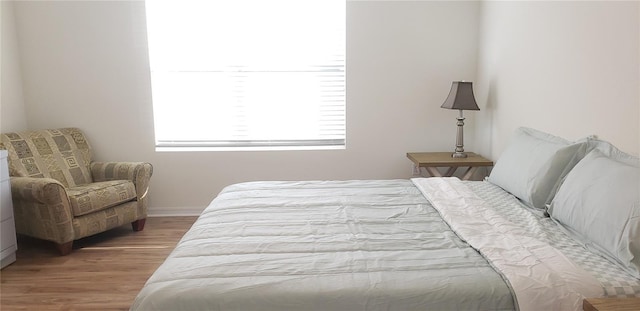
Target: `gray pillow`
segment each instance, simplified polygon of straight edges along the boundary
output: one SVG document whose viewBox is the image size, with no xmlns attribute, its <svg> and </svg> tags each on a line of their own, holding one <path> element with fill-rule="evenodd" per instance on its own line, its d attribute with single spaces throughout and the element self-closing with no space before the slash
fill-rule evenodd
<svg viewBox="0 0 640 311">
<path fill-rule="evenodd" d="M 640 162 L 637 157 L 633 157 L 618 150 L 609 144 L 600 144 L 587 154 L 567 175 L 550 205 L 549 212 L 552 218 L 561 224 L 578 240 L 582 242 L 589 248 L 618 263 L 627 271 L 636 277 L 640 277 Z"/>
<path fill-rule="evenodd" d="M 584 156 L 587 145 L 586 140 L 578 142 L 571 142 L 559 137 L 533 129 L 521 127 L 517 129 L 511 142 L 498 159 L 487 180 L 511 193 L 529 206 L 537 208 L 544 209 L 553 196 L 562 177 Z"/>
</svg>

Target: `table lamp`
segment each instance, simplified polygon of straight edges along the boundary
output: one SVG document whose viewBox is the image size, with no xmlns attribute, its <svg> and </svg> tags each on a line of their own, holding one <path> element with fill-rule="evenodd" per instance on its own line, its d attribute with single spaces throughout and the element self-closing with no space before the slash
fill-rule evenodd
<svg viewBox="0 0 640 311">
<path fill-rule="evenodd" d="M 440 108 L 442 108 L 459 110 L 459 117 L 457 117 L 457 129 L 456 146 L 455 151 L 451 156 L 455 158 L 466 158 L 467 154 L 464 153 L 463 136 L 463 129 L 464 123 L 463 110 L 480 110 L 475 100 L 472 86 L 472 82 L 454 81 L 452 84 L 450 92 L 447 98 Z"/>
</svg>

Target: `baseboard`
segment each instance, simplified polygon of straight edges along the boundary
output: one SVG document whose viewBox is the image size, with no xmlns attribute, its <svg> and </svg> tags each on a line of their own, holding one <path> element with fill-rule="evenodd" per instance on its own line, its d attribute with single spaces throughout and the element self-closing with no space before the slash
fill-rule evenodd
<svg viewBox="0 0 640 311">
<path fill-rule="evenodd" d="M 148 217 L 158 217 L 179 216 L 199 216 L 206 207 L 150 207 L 148 210 Z"/>
</svg>

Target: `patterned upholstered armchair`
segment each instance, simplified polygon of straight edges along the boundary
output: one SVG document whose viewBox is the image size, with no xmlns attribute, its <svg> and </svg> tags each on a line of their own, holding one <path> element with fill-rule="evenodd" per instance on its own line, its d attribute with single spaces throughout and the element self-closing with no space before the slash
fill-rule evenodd
<svg viewBox="0 0 640 311">
<path fill-rule="evenodd" d="M 74 240 L 99 233 L 131 222 L 134 231 L 143 230 L 147 213 L 147 192 L 152 170 L 151 164 L 142 162 L 92 162 L 91 148 L 83 133 L 77 128 L 54 129 L 0 134 L 0 149 L 8 150 L 14 213 L 17 233 L 54 242 L 62 255 L 70 254 Z"/>
</svg>

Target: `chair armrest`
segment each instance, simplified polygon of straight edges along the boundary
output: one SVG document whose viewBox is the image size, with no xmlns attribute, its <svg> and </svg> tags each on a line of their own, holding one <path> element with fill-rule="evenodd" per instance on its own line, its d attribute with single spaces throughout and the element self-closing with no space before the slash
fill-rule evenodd
<svg viewBox="0 0 640 311">
<path fill-rule="evenodd" d="M 66 188 L 57 180 L 50 178 L 17 177 L 16 177 L 10 177 L 12 196 L 13 200 L 31 201 L 43 204 L 58 204 L 68 202 L 68 198 L 66 192 Z"/>
<path fill-rule="evenodd" d="M 73 222 L 73 218 L 66 189 L 61 183 L 54 179 L 48 178 L 18 177 L 11 177 L 10 179 L 16 229 L 18 233 L 24 234 L 38 238 L 53 241 L 56 243 L 65 243 L 74 240 Z"/>
<path fill-rule="evenodd" d="M 145 197 L 148 191 L 150 178 L 153 172 L 153 168 L 150 163 L 142 162 L 91 162 L 90 167 L 92 177 L 94 182 L 114 180 L 129 180 L 133 182 L 136 189 L 137 196 L 139 200 Z"/>
</svg>

